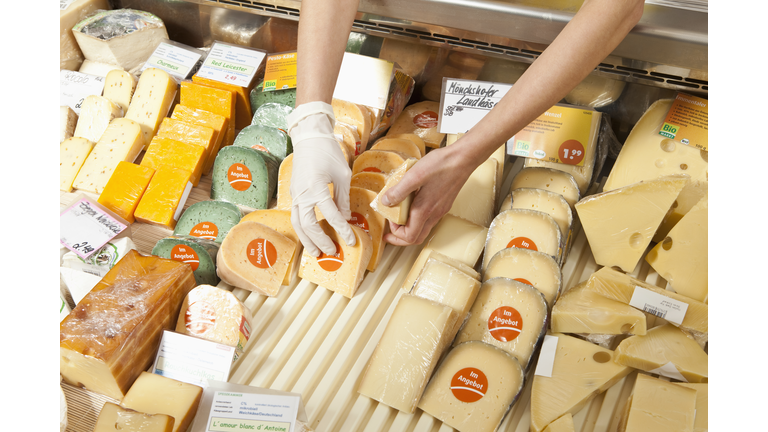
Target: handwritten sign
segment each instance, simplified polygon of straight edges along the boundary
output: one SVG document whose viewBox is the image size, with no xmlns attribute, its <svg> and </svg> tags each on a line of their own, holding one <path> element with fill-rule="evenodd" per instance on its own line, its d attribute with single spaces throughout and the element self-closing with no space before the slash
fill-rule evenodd
<svg viewBox="0 0 768 432">
<path fill-rule="evenodd" d="M 443 83 L 443 91 L 441 99 L 441 113 L 438 126 L 440 133 L 451 134 L 465 133 L 477 124 L 506 94 L 513 85 L 508 84 L 444 78 Z"/>
<path fill-rule="evenodd" d="M 102 207 L 85 196 L 60 213 L 60 243 L 74 252 L 84 260 L 126 229 L 128 225 L 114 218 L 101 208 Z"/>
<path fill-rule="evenodd" d="M 70 106 L 79 116 L 82 103 L 86 97 L 92 95 L 101 96 L 104 88 L 104 77 L 97 76 L 69 70 L 60 70 L 60 106 Z"/>
</svg>

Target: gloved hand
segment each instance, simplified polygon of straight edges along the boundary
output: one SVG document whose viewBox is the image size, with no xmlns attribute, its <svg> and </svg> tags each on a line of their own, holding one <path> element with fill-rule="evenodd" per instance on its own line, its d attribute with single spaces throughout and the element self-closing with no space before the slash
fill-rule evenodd
<svg viewBox="0 0 768 432">
<path fill-rule="evenodd" d="M 335 120 L 331 105 L 323 102 L 311 102 L 300 105 L 288 117 L 289 134 L 293 143 L 293 164 L 290 189 L 292 199 L 291 220 L 293 227 L 308 254 L 316 257 L 320 255 L 320 251 L 330 255 L 337 252 L 335 246 L 319 225 L 313 208 L 317 206 L 322 214 L 348 246 L 353 246 L 356 241 L 355 235 L 347 220 L 351 218 L 349 197 L 351 176 L 351 170 L 338 142 L 333 133 Z M 328 183 L 333 183 L 333 198 L 329 190 Z"/>
</svg>

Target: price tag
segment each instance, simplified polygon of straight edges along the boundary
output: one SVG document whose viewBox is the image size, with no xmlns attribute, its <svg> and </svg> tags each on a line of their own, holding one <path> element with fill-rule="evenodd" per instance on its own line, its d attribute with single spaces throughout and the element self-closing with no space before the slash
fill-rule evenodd
<svg viewBox="0 0 768 432">
<path fill-rule="evenodd" d="M 579 166 L 583 166 L 588 150 L 588 146 L 593 145 L 599 126 L 600 115 L 589 109 L 556 105 L 549 109 L 515 135 L 510 141 L 508 152 L 513 155 L 534 158 L 550 162 Z"/>
<path fill-rule="evenodd" d="M 297 52 L 291 52 L 272 55 L 268 56 L 266 62 L 263 89 L 264 92 L 285 89 L 296 88 L 297 66 Z"/>
<path fill-rule="evenodd" d="M 477 124 L 501 99 L 511 89 L 512 85 L 499 83 L 444 78 L 441 100 L 441 113 L 438 126 L 440 133 L 451 134 L 465 133 Z"/>
<path fill-rule="evenodd" d="M 60 70 L 60 106 L 70 106 L 79 116 L 82 103 L 86 97 L 92 95 L 101 96 L 104 85 L 104 77 L 67 70 Z"/>
<path fill-rule="evenodd" d="M 296 430 L 295 427 L 299 410 L 300 396 L 246 393 L 226 391 L 216 391 L 213 395 L 212 406 L 216 408 L 209 411 L 205 432 L 212 432 L 252 430 L 262 430 L 291 432 Z"/>
<path fill-rule="evenodd" d="M 681 374 L 677 368 L 672 362 L 668 362 L 660 367 L 649 371 L 648 372 L 660 375 L 688 383 L 687 379 Z"/>
<path fill-rule="evenodd" d="M 689 305 L 671 298 L 644 288 L 636 286 L 633 292 L 629 305 L 666 320 L 678 326 L 682 324 L 686 312 Z"/>
<path fill-rule="evenodd" d="M 60 242 L 84 260 L 126 229 L 129 226 L 117 220 L 101 209 L 99 205 L 85 196 L 63 211 L 60 216 Z"/>
<path fill-rule="evenodd" d="M 686 145 L 693 146 L 708 151 L 708 101 L 704 99 L 682 93 L 678 93 L 659 131 L 659 135 L 672 139 Z"/>
<path fill-rule="evenodd" d="M 215 42 L 208 55 L 197 73 L 198 76 L 243 87 L 248 87 L 251 83 L 255 75 L 266 56 L 266 52 L 253 49 L 246 48 Z"/>
<path fill-rule="evenodd" d="M 206 388 L 208 384 L 208 380 L 227 381 L 233 361 L 233 357 L 235 353 L 235 348 L 199 338 L 165 330 L 162 337 L 160 345 L 153 367 L 152 373 Z"/>
<path fill-rule="evenodd" d="M 551 377 L 558 343 L 559 340 L 557 336 L 545 335 L 540 352 L 535 372 L 536 375 L 547 377 Z"/>
<path fill-rule="evenodd" d="M 177 43 L 161 42 L 153 53 L 142 67 L 141 71 L 151 68 L 157 68 L 165 71 L 180 80 L 186 79 L 190 76 L 193 69 L 204 53 L 203 51 L 197 50 Z"/>
<path fill-rule="evenodd" d="M 333 96 L 334 98 L 382 110 L 386 108 L 393 75 L 394 64 L 388 61 L 366 56 L 350 53 L 345 53 L 343 58 Z"/>
</svg>

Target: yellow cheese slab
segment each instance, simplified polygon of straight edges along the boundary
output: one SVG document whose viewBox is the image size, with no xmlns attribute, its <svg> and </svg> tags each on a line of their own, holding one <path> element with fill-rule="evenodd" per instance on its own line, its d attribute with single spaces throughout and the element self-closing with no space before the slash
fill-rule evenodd
<svg viewBox="0 0 768 432">
<path fill-rule="evenodd" d="M 203 391 L 201 387 L 147 372 L 143 372 L 139 377 L 121 402 L 123 406 L 139 411 L 154 414 L 165 414 L 175 418 L 173 432 L 183 432 L 187 431 L 193 420 L 197 411 Z"/>
<path fill-rule="evenodd" d="M 685 383 L 675 382 L 677 385 L 692 389 L 697 391 L 695 409 L 695 416 L 693 432 L 708 432 L 708 383 Z"/>
<path fill-rule="evenodd" d="M 483 282 L 496 277 L 502 277 L 512 279 L 532 286 L 543 294 L 550 310 L 560 294 L 562 287 L 562 273 L 560 267 L 554 258 L 547 253 L 515 247 L 503 249 L 495 253 L 491 258 L 483 274 Z"/>
<path fill-rule="evenodd" d="M 360 137 L 360 146 L 356 154 L 364 152 L 367 148 L 372 128 L 371 116 L 369 110 L 364 106 L 345 101 L 338 99 L 332 99 L 332 106 L 336 122 L 343 123 L 355 128 Z"/>
<path fill-rule="evenodd" d="M 414 166 L 417 160 L 413 158 L 409 158 L 398 167 L 390 173 L 383 188 L 370 203 L 372 209 L 390 221 L 400 225 L 405 225 L 407 221 L 409 214 L 411 202 L 413 201 L 414 193 L 409 194 L 399 203 L 393 206 L 387 206 L 382 203 L 381 199 L 386 192 L 400 182 L 404 176 L 406 172 Z"/>
<path fill-rule="evenodd" d="M 124 112 L 118 104 L 107 98 L 102 96 L 91 95 L 84 98 L 73 137 L 81 137 L 97 143 L 113 119 L 123 117 Z"/>
<path fill-rule="evenodd" d="M 202 126 L 198 124 L 171 118 L 164 118 L 158 130 L 157 136 L 168 138 L 188 144 L 196 145 L 204 148 L 201 170 L 201 174 L 205 172 L 205 167 L 212 164 L 210 159 L 213 157 L 215 148 L 215 130 L 206 126 Z"/>
<path fill-rule="evenodd" d="M 203 167 L 203 173 L 206 174 L 210 172 L 219 149 L 221 148 L 228 124 L 227 118 L 221 115 L 200 109 L 195 109 L 181 105 L 176 105 L 170 118 L 192 124 L 209 127 L 214 130 L 213 145 L 211 153 L 208 157 Z"/>
<path fill-rule="evenodd" d="M 547 190 L 562 195 L 572 208 L 578 202 L 581 196 L 578 185 L 572 175 L 565 172 L 543 167 L 530 167 L 523 169 L 514 177 L 510 187 L 510 191 L 520 188 L 534 188 Z"/>
<path fill-rule="evenodd" d="M 60 143 L 60 191 L 71 192 L 73 189 L 73 183 L 77 175 L 88 156 L 94 147 L 94 143 L 84 138 L 76 137 L 71 137 L 64 140 Z"/>
<path fill-rule="evenodd" d="M 385 174 L 389 174 L 404 163 L 406 159 L 397 153 L 389 151 L 377 150 L 368 150 L 359 155 L 354 161 L 352 171 L 352 175 L 362 172 L 376 172 Z"/>
<path fill-rule="evenodd" d="M 586 281 L 570 289 L 560 297 L 552 309 L 551 318 L 551 330 L 558 333 L 593 334 L 622 334 L 645 335 L 647 330 L 646 317 L 644 313 L 626 304 L 613 300 L 608 299 L 586 289 Z"/>
<path fill-rule="evenodd" d="M 123 113 L 127 113 L 133 95 L 136 88 L 137 82 L 136 78 L 128 72 L 123 70 L 113 70 L 107 73 L 104 82 L 103 96 L 109 99 L 122 108 Z"/>
<path fill-rule="evenodd" d="M 462 187 L 448 212 L 450 214 L 458 216 L 482 226 L 489 227 L 495 215 L 496 201 L 498 184 L 497 182 L 498 178 L 497 174 L 498 164 L 497 160 L 490 158 L 477 167 L 469 177 Z"/>
<path fill-rule="evenodd" d="M 175 419 L 171 416 L 164 414 L 148 414 L 125 408 L 110 402 L 106 402 L 103 406 L 97 419 L 93 432 L 172 432 L 174 427 Z"/>
<path fill-rule="evenodd" d="M 400 138 L 386 138 L 379 139 L 371 148 L 371 150 L 384 150 L 393 151 L 404 154 L 411 158 L 420 159 L 422 156 L 420 149 L 411 140 Z"/>
<path fill-rule="evenodd" d="M 159 128 L 162 119 L 166 117 L 176 96 L 178 86 L 173 78 L 167 72 L 154 68 L 148 68 L 141 74 L 125 117 L 135 121 L 141 125 L 145 144 L 149 144 Z"/>
<path fill-rule="evenodd" d="M 137 165 L 129 162 L 120 161 L 115 169 L 112 176 L 105 186 L 97 201 L 130 223 L 135 221 L 134 213 L 137 206 L 148 186 L 156 170 L 149 167 Z"/>
<path fill-rule="evenodd" d="M 187 81 L 182 81 L 180 88 L 180 104 L 193 109 L 198 109 L 210 112 L 225 117 L 227 121 L 226 130 L 221 147 L 232 145 L 235 138 L 235 128 L 236 98 L 234 92 L 207 86 Z"/>
<path fill-rule="evenodd" d="M 352 176 L 351 181 L 351 187 L 357 187 L 369 190 L 378 193 L 384 188 L 387 179 L 386 174 L 374 172 L 361 172 Z"/>
<path fill-rule="evenodd" d="M 175 227 L 177 221 L 187 197 L 192 188 L 191 177 L 191 172 L 166 165 L 161 165 L 156 170 L 144 194 L 141 198 L 134 213 L 135 219 L 140 222 L 159 226 L 171 229 Z"/>
<path fill-rule="evenodd" d="M 376 199 L 376 193 L 369 190 L 356 187 L 350 187 L 350 210 L 352 214 L 352 219 L 348 222 L 361 228 L 371 237 L 373 250 L 371 258 L 366 268 L 369 271 L 375 271 L 384 249 L 385 243 L 383 240 L 384 235 L 389 231 L 389 225 L 383 216 L 373 210 L 370 203 Z"/>
<path fill-rule="evenodd" d="M 235 129 L 240 130 L 251 124 L 253 114 L 250 102 L 250 93 L 256 83 L 256 79 L 249 87 L 244 87 L 226 83 L 194 75 L 191 80 L 195 83 L 224 90 L 231 91 L 235 97 Z"/>
<path fill-rule="evenodd" d="M 622 422 L 623 432 L 692 432 L 694 428 L 694 419 L 696 411 L 696 390 L 676 385 L 676 384 L 642 374 L 638 374 L 631 398 L 628 403 L 630 404 L 627 418 Z"/>
<path fill-rule="evenodd" d="M 387 136 L 391 136 L 403 134 L 414 134 L 421 138 L 427 147 L 434 148 L 440 147 L 446 136 L 438 131 L 438 123 L 440 108 L 438 102 L 427 101 L 423 101 L 406 106 L 394 122 L 387 133 Z"/>
<path fill-rule="evenodd" d="M 499 214 L 493 220 L 489 229 L 483 261 L 483 268 L 487 268 L 489 261 L 497 252 L 510 247 L 516 247 L 543 252 L 551 256 L 559 263 L 562 249 L 562 237 L 556 221 L 548 214 L 534 210 L 512 209 Z"/>
<path fill-rule="evenodd" d="M 274 209 L 256 210 L 244 216 L 240 221 L 252 221 L 260 223 L 269 227 L 291 240 L 296 244 L 293 253 L 290 258 L 290 264 L 283 280 L 282 285 L 287 286 L 291 284 L 297 272 L 300 261 L 301 253 L 303 247 L 292 225 L 290 210 Z"/>
<path fill-rule="evenodd" d="M 140 165 L 152 168 L 156 170 L 161 166 L 169 166 L 188 171 L 191 173 L 190 180 L 195 187 L 198 184 L 202 173 L 205 151 L 204 147 L 186 143 L 169 138 L 157 135 L 150 143 L 143 157 Z"/>
</svg>

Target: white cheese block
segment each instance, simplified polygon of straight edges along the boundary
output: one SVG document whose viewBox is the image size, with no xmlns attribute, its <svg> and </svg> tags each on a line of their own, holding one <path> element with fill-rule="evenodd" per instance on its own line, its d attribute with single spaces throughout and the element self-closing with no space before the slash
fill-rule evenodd
<svg viewBox="0 0 768 432">
<path fill-rule="evenodd" d="M 106 402 L 103 406 L 100 412 L 92 432 L 111 432 L 115 431 L 130 432 L 169 432 L 173 431 L 175 421 L 174 417 L 164 414 L 148 414 L 130 409 L 127 409 L 110 402 Z"/>
<path fill-rule="evenodd" d="M 642 374 L 638 374 L 629 403 L 626 419 L 622 419 L 620 427 L 621 432 L 693 432 L 696 414 L 696 390 Z"/>
<path fill-rule="evenodd" d="M 688 182 L 689 177 L 685 175 L 674 175 L 652 180 L 644 181 L 584 198 L 574 205 L 597 264 L 608 267 L 616 266 L 627 272 L 632 272 L 640 260 L 662 220 L 683 188 Z"/>
<path fill-rule="evenodd" d="M 550 309 L 559 296 L 562 288 L 562 273 L 560 267 L 553 257 L 543 252 L 516 247 L 503 249 L 495 253 L 489 262 L 487 267 L 483 273 L 483 282 L 496 277 L 502 277 L 512 279 L 532 286 L 543 294 Z"/>
<path fill-rule="evenodd" d="M 149 145 L 152 139 L 157 132 L 162 121 L 167 115 L 174 100 L 178 86 L 173 78 L 167 72 L 154 68 L 148 68 L 142 73 L 135 90 L 125 117 L 135 121 L 140 124 L 143 132 L 145 145 Z"/>
<path fill-rule="evenodd" d="M 551 330 L 558 333 L 614 335 L 625 334 L 642 335 L 646 334 L 646 317 L 644 313 L 626 304 L 606 298 L 586 289 L 586 280 L 566 292 L 558 300 L 552 309 L 551 318 Z"/>
<path fill-rule="evenodd" d="M 511 184 L 510 191 L 520 188 L 534 188 L 547 190 L 562 195 L 572 208 L 581 196 L 578 185 L 572 175 L 565 172 L 543 167 L 530 167 L 521 169 L 515 176 Z"/>
<path fill-rule="evenodd" d="M 72 185 L 77 175 L 88 156 L 94 147 L 94 143 L 84 138 L 76 137 L 72 137 L 64 140 L 60 144 L 60 190 L 66 192 L 71 192 L 73 189 Z"/>
<path fill-rule="evenodd" d="M 82 105 L 74 133 L 74 137 L 81 137 L 97 143 L 104 132 L 113 119 L 123 117 L 123 111 L 121 107 L 107 98 L 100 96 L 90 95 L 85 98 Z"/>
<path fill-rule="evenodd" d="M 376 348 L 372 354 L 358 388 L 359 393 L 406 413 L 413 413 L 432 373 L 445 348 L 449 345 L 452 338 L 452 331 L 457 321 L 457 314 L 451 307 L 419 297 L 405 294 L 400 298 Z"/>
<path fill-rule="evenodd" d="M 94 61 L 86 59 L 80 67 L 79 72 L 102 77 L 106 77 L 110 71 L 116 70 L 117 71 L 124 71 L 124 69 L 119 66 L 111 64 Z"/>
<path fill-rule="evenodd" d="M 707 302 L 708 296 L 708 197 L 705 196 L 670 230 L 666 238 L 649 251 L 645 259 L 671 286 L 678 293 L 696 300 Z"/>
<path fill-rule="evenodd" d="M 60 267 L 60 281 L 62 285 L 63 295 L 71 307 L 75 306 L 101 281 L 101 277 L 66 267 Z"/>
<path fill-rule="evenodd" d="M 562 245 L 562 236 L 559 227 L 554 219 L 548 214 L 534 210 L 512 209 L 499 214 L 494 219 L 489 229 L 483 261 L 483 269 L 487 268 L 488 264 L 495 253 L 505 248 L 516 247 L 543 252 L 551 256 L 560 264 Z"/>
<path fill-rule="evenodd" d="M 126 118 L 116 118 L 109 125 L 85 161 L 73 183 L 73 188 L 99 194 L 107 183 L 117 165 L 121 161 L 132 162 L 136 159 L 144 144 L 141 128 L 138 123 Z"/>
<path fill-rule="evenodd" d="M 105 75 L 105 83 L 103 92 L 103 96 L 111 100 L 122 108 L 123 112 L 127 113 L 130 102 L 137 85 L 137 81 L 135 77 L 126 71 L 120 70 L 113 70 Z"/>
<path fill-rule="evenodd" d="M 454 340 L 454 346 L 467 341 L 481 341 L 501 349 L 515 357 L 523 368 L 527 369 L 533 354 L 538 348 L 545 334 L 548 311 L 546 301 L 541 293 L 529 285 L 506 278 L 493 278 L 483 283 L 469 312 L 469 318 Z"/>
<path fill-rule="evenodd" d="M 121 403 L 123 407 L 150 414 L 163 414 L 172 416 L 175 420 L 172 432 L 183 432 L 187 431 L 193 420 L 197 411 L 203 391 L 201 387 L 171 379 L 163 376 L 143 371 L 126 394 Z"/>
<path fill-rule="evenodd" d="M 448 212 L 449 213 L 486 227 L 489 227 L 495 215 L 497 190 L 500 186 L 497 182 L 498 162 L 496 159 L 490 158 L 478 166 L 469 177 L 462 187 Z"/>
<path fill-rule="evenodd" d="M 515 358 L 500 349 L 481 342 L 473 341 L 454 347 L 441 363 L 430 381 L 418 406 L 421 410 L 460 432 L 493 432 L 498 428 L 508 410 L 515 402 L 523 388 L 524 372 Z"/>
<path fill-rule="evenodd" d="M 73 136 L 77 124 L 78 116 L 71 107 L 67 106 L 60 106 L 60 142 L 64 141 L 64 140 Z"/>
<path fill-rule="evenodd" d="M 78 70 L 84 60 L 84 56 L 78 45 L 72 32 L 72 28 L 83 19 L 99 10 L 106 10 L 110 9 L 109 0 L 74 0 L 69 3 L 66 8 L 60 11 L 60 69 L 65 69 L 74 71 Z"/>
<path fill-rule="evenodd" d="M 412 168 L 418 160 L 414 158 L 408 158 L 398 167 L 391 172 L 383 188 L 370 203 L 370 207 L 388 220 L 399 225 L 405 225 L 409 216 L 410 206 L 414 196 L 414 193 L 409 194 L 399 203 L 393 206 L 387 206 L 382 203 L 381 199 L 386 192 L 400 182 L 408 170 Z"/>
</svg>

